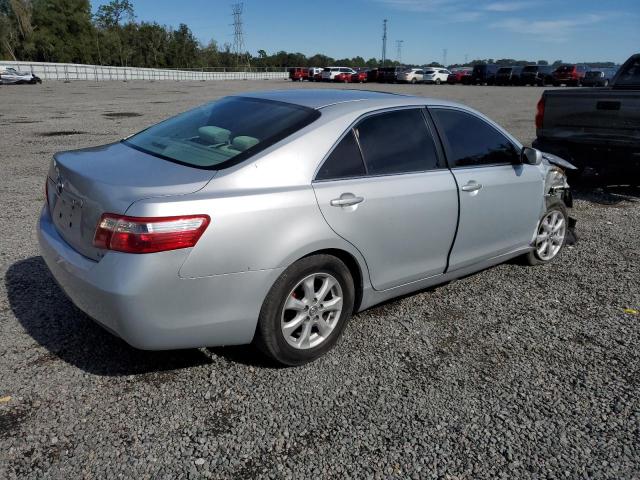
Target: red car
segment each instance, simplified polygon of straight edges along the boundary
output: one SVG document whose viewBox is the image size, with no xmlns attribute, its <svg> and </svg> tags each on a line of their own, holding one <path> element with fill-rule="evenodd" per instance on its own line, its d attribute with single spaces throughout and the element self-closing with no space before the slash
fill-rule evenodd
<svg viewBox="0 0 640 480">
<path fill-rule="evenodd" d="M 472 73 L 473 69 L 471 68 L 460 68 L 458 69 L 454 69 L 447 79 L 447 84 L 453 84 L 462 83 L 464 77 L 470 77 Z"/>
<path fill-rule="evenodd" d="M 350 75 L 350 77 L 349 82 L 354 83 L 363 83 L 367 81 L 367 71 L 362 70 L 364 71 L 357 71 L 357 72 Z"/>
<path fill-rule="evenodd" d="M 322 73 L 317 73 L 313 75 L 313 80 L 317 82 L 321 82 L 322 80 Z"/>
<path fill-rule="evenodd" d="M 334 76 L 333 81 L 347 83 L 352 81 L 351 78 L 353 74 L 357 75 L 356 71 L 351 69 L 341 68 L 341 70 L 346 70 L 339 73 L 338 73 Z"/>
<path fill-rule="evenodd" d="M 576 86 L 580 86 L 584 78 L 586 73 L 589 69 L 589 67 L 582 65 L 563 65 L 558 68 L 552 73 L 553 83 L 554 86 L 559 86 L 563 84 Z"/>
<path fill-rule="evenodd" d="M 305 68 L 299 67 L 289 68 L 289 78 L 293 81 L 298 81 L 309 80 L 308 68 Z"/>
</svg>

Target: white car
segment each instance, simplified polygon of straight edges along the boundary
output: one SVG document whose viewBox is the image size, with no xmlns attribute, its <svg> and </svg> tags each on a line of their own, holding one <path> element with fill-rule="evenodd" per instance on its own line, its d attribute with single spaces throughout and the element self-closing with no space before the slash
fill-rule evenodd
<svg viewBox="0 0 640 480">
<path fill-rule="evenodd" d="M 311 81 L 315 81 L 315 75 L 317 74 L 321 74 L 323 70 L 323 68 L 319 67 L 310 67 L 308 70 L 309 76 L 309 80 Z"/>
<path fill-rule="evenodd" d="M 345 67 L 337 67 L 327 67 L 323 69 L 322 76 L 322 81 L 334 81 L 336 78 L 336 76 L 342 73 L 354 74 L 357 72 L 351 68 Z"/>
<path fill-rule="evenodd" d="M 423 81 L 424 70 L 419 68 L 411 68 L 398 73 L 397 78 L 397 82 L 405 82 L 414 84 Z"/>
<path fill-rule="evenodd" d="M 442 83 L 446 83 L 448 78 L 451 73 L 449 70 L 442 68 L 427 68 L 424 70 L 423 81 L 425 83 L 433 83 L 438 85 Z"/>
<path fill-rule="evenodd" d="M 0 66 L 0 84 L 31 84 L 42 83 L 41 79 L 35 75 L 29 72 L 18 72 L 15 68 L 11 67 Z"/>
</svg>

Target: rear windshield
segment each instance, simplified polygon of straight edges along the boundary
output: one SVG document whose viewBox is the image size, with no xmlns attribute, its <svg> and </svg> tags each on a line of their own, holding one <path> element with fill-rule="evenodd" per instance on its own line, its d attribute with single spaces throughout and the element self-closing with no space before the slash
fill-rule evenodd
<svg viewBox="0 0 640 480">
<path fill-rule="evenodd" d="M 526 66 L 523 68 L 523 72 L 527 72 L 534 73 L 538 71 L 538 66 Z"/>
<path fill-rule="evenodd" d="M 221 169 L 238 163 L 311 123 L 321 115 L 318 111 L 308 108 L 288 103 L 243 97 L 229 97 L 204 105 L 155 125 L 123 141 L 124 143 L 137 149 L 168 160 L 198 168 Z"/>
<path fill-rule="evenodd" d="M 574 66 L 562 66 L 557 69 L 557 72 L 571 72 L 574 70 Z"/>
</svg>

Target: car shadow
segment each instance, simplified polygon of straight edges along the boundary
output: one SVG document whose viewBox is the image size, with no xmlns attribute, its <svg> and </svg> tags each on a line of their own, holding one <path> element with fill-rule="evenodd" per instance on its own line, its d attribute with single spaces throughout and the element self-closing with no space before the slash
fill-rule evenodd
<svg viewBox="0 0 640 480">
<path fill-rule="evenodd" d="M 576 199 L 605 206 L 615 206 L 623 202 L 629 202 L 634 203 L 640 201 L 640 185 L 630 185 L 627 180 L 623 178 L 608 177 L 598 178 L 576 179 L 570 181 L 573 197 Z"/>
<path fill-rule="evenodd" d="M 17 262 L 10 266 L 5 276 L 5 282 L 10 308 L 27 333 L 52 355 L 91 374 L 106 376 L 117 376 L 142 374 L 187 368 L 211 363 L 212 359 L 204 351 L 196 349 L 152 352 L 135 349 L 105 330 L 94 322 L 71 302 L 55 282 L 42 258 L 38 256 Z"/>
</svg>

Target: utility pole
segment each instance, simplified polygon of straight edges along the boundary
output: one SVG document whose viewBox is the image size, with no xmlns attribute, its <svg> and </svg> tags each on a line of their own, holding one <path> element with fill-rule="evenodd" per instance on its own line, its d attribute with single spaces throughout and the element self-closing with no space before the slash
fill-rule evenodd
<svg viewBox="0 0 640 480">
<path fill-rule="evenodd" d="M 447 67 L 447 48 L 443 49 L 443 67 Z"/>
<path fill-rule="evenodd" d="M 465 62 L 464 60 L 465 66 L 468 62 L 468 54 L 465 54 Z"/>
<path fill-rule="evenodd" d="M 237 3 L 232 5 L 232 9 L 234 33 L 233 51 L 236 58 L 236 67 L 240 67 L 242 62 L 244 63 L 243 67 L 251 67 L 248 56 L 245 63 L 244 61 L 245 53 L 244 37 L 242 17 L 243 9 L 243 3 Z"/>
<path fill-rule="evenodd" d="M 383 19 L 383 26 L 382 47 L 382 66 L 384 66 L 386 62 L 386 52 L 387 32 L 387 19 Z"/>
<path fill-rule="evenodd" d="M 396 55 L 396 59 L 399 64 L 402 64 L 402 46 L 404 41 L 402 40 L 396 40 L 396 48 L 397 50 Z"/>
</svg>

